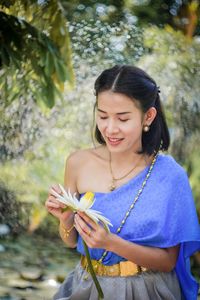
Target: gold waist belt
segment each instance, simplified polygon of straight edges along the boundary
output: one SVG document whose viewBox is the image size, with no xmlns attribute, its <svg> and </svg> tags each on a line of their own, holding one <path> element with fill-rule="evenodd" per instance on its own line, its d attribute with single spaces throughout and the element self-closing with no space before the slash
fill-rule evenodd
<svg viewBox="0 0 200 300">
<path fill-rule="evenodd" d="M 130 261 L 122 261 L 118 263 L 111 266 L 104 265 L 98 261 L 96 260 L 91 260 L 93 268 L 97 276 L 122 276 L 126 277 L 127 276 L 131 276 L 144 272 L 148 270 L 147 268 L 141 267 L 137 265 Z M 88 271 L 88 265 L 87 260 L 85 256 L 81 256 L 81 266 Z"/>
</svg>

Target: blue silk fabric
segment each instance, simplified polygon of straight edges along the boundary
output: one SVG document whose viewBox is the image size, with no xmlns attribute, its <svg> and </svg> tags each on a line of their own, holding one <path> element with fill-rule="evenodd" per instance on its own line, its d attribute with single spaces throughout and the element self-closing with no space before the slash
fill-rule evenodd
<svg viewBox="0 0 200 300">
<path fill-rule="evenodd" d="M 190 256 L 195 252 L 200 250 L 200 230 L 194 202 L 187 175 L 183 168 L 169 155 L 159 154 L 151 174 L 143 191 L 126 221 L 121 231 L 118 235 L 128 241 L 141 245 L 153 247 L 166 248 L 180 244 L 180 250 L 175 269 L 185 300 L 197 300 L 198 285 L 191 274 L 190 267 Z M 99 211 L 112 222 L 113 227 L 110 227 L 111 232 L 116 233 L 119 226 L 130 206 L 133 202 L 148 172 L 149 167 L 147 167 L 137 175 L 122 186 L 109 193 L 95 193 L 95 201 L 92 208 Z M 109 251 L 103 261 L 104 265 L 113 265 L 125 259 Z M 104 251 L 103 249 L 89 249 L 91 258 L 96 260 L 100 259 Z M 77 251 L 85 255 L 81 237 L 79 235 L 77 247 Z"/>
</svg>

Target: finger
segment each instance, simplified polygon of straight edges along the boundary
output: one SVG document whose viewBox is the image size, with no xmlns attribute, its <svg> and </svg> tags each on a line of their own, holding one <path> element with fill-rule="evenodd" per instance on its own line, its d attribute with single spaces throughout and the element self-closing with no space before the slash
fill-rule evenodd
<svg viewBox="0 0 200 300">
<path fill-rule="evenodd" d="M 89 233 L 90 229 L 90 228 L 84 220 L 77 214 L 76 214 L 74 218 L 76 222 L 79 226 L 83 232 L 88 233 Z"/>
<path fill-rule="evenodd" d="M 55 203 L 59 203 L 59 202 L 55 196 L 51 195 L 48 197 L 48 200 Z"/>
<path fill-rule="evenodd" d="M 87 234 L 82 228 L 78 222 L 78 221 L 75 220 L 74 223 L 75 225 L 74 226 L 82 238 L 86 243 L 89 247 L 91 241 L 92 235 L 91 229 L 89 229 L 90 231 L 89 230 L 90 235 Z"/>
<path fill-rule="evenodd" d="M 48 198 L 54 199 L 58 202 L 63 204 L 62 205 L 64 204 L 65 205 L 60 199 L 60 196 L 62 199 L 62 193 L 61 192 L 59 193 L 52 189 L 50 191 L 50 195 L 49 193 Z"/>
<path fill-rule="evenodd" d="M 80 216 L 76 214 L 75 219 L 75 220 L 81 228 L 83 232 L 87 234 L 87 235 L 91 235 L 91 231 L 92 229 Z"/>
<path fill-rule="evenodd" d="M 60 205 L 56 203 L 50 202 L 48 201 L 46 205 L 47 208 L 60 208 Z"/>
<path fill-rule="evenodd" d="M 90 225 L 90 228 L 91 226 L 93 230 L 97 230 L 97 229 L 99 225 L 98 225 L 89 217 L 84 213 L 79 211 L 77 213 L 86 223 Z"/>
<path fill-rule="evenodd" d="M 60 208 L 67 208 L 68 206 L 60 201 L 59 200 L 58 198 L 54 198 L 54 201 L 52 201 L 58 204 Z"/>
<path fill-rule="evenodd" d="M 62 209 L 66 207 L 66 206 L 62 204 L 57 201 L 55 201 L 55 199 L 52 200 L 48 198 L 45 203 L 45 207 L 48 209 L 51 208 Z"/>
<path fill-rule="evenodd" d="M 66 205 L 62 203 L 58 200 L 57 199 L 55 196 L 49 196 L 48 199 L 49 201 L 54 203 L 58 204 L 60 208 L 66 208 L 67 206 Z"/>
<path fill-rule="evenodd" d="M 59 204 L 51 201 L 52 200 L 47 199 L 45 203 L 45 207 L 48 209 L 56 208 L 56 209 L 60 208 Z"/>
<path fill-rule="evenodd" d="M 55 185 L 55 184 L 51 186 L 49 190 L 50 195 L 51 194 L 51 190 L 53 190 L 57 192 L 58 194 L 62 194 L 62 192 L 59 186 L 60 185 Z"/>
</svg>

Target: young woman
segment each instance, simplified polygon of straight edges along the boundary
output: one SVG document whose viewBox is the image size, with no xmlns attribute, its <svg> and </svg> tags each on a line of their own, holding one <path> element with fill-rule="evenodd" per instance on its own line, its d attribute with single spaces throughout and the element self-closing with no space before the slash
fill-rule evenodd
<svg viewBox="0 0 200 300">
<path fill-rule="evenodd" d="M 69 247 L 77 247 L 77 251 L 81 254 L 81 261 L 61 286 L 54 299 L 72 300 L 95 300 L 99 297 L 91 277 L 87 272 L 86 261 L 82 238 L 88 246 L 97 277 L 104 293 L 104 299 L 109 300 L 115 299 L 122 300 L 155 300 L 159 299 L 172 300 L 197 300 L 198 285 L 190 273 L 189 257 L 196 251 L 200 249 L 200 231 L 193 199 L 187 176 L 183 168 L 169 155 L 160 154 L 159 150 L 167 150 L 169 146 L 169 133 L 160 102 L 159 89 L 154 80 L 141 69 L 127 65 L 113 67 L 102 72 L 95 82 L 96 102 L 95 106 L 96 116 L 96 123 L 95 136 L 100 146 L 90 149 L 77 151 L 67 158 L 65 176 L 65 187 L 76 193 L 81 197 L 88 191 L 94 192 L 96 200 L 92 208 L 102 212 L 113 224 L 110 234 L 99 224 L 97 225 L 83 213 L 74 214 L 70 211 L 63 212 L 63 205 L 50 193 L 46 202 L 46 206 L 49 212 L 60 220 L 60 236 Z M 58 186 L 53 187 L 58 193 L 62 193 Z"/>
</svg>

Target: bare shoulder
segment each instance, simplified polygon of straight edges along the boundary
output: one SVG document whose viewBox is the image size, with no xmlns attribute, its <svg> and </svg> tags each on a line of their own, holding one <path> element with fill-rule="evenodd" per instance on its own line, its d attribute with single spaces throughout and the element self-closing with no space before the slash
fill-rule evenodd
<svg viewBox="0 0 200 300">
<path fill-rule="evenodd" d="M 80 175 L 81 170 L 85 164 L 86 161 L 88 161 L 89 151 L 87 150 L 77 150 L 72 153 L 67 157 L 65 166 L 64 183 L 65 187 L 71 188 L 69 189 L 74 192 L 78 192 L 77 184 L 78 178 Z"/>
<path fill-rule="evenodd" d="M 93 190 L 98 189 L 98 183 L 102 178 L 106 177 L 105 171 L 106 169 L 106 165 L 108 161 L 108 153 L 104 146 L 100 146 L 100 147 L 78 150 L 69 155 L 66 162 L 65 175 L 65 186 L 69 186 L 72 191 L 80 193 L 79 194 L 88 190 Z"/>
<path fill-rule="evenodd" d="M 77 150 L 70 154 L 67 158 L 66 162 L 69 167 L 77 168 L 78 167 L 82 165 L 87 159 L 91 158 L 92 149 L 80 149 L 82 150 Z"/>
<path fill-rule="evenodd" d="M 92 161 L 97 160 L 105 160 L 107 159 L 107 155 L 105 150 L 104 148 L 106 147 L 99 146 L 101 147 L 77 150 L 70 154 L 67 159 L 67 165 L 74 168 L 78 168 Z"/>
</svg>

